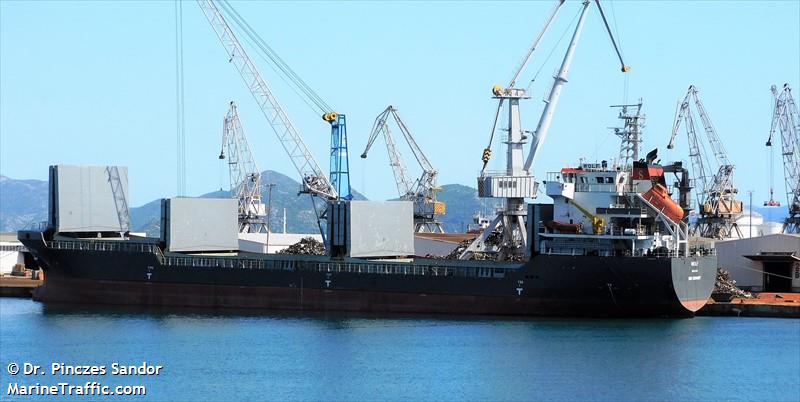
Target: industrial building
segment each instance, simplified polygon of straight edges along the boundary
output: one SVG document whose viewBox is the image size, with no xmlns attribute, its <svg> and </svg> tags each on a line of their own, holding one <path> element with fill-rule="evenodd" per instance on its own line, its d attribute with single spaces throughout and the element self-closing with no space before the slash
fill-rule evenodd
<svg viewBox="0 0 800 402">
<path fill-rule="evenodd" d="M 773 234 L 765 236 L 716 242 L 716 246 L 719 267 L 728 271 L 741 289 L 758 292 L 800 292 L 800 234 Z"/>
<path fill-rule="evenodd" d="M 0 276 L 11 275 L 15 265 L 19 264 L 24 265 L 25 263 L 25 254 L 28 250 L 17 239 L 16 231 L 11 233 L 0 233 Z"/>
</svg>

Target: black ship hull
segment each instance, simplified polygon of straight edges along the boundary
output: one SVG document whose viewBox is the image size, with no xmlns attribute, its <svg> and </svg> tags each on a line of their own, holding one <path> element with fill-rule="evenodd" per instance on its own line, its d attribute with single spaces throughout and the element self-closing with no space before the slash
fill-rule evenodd
<svg viewBox="0 0 800 402">
<path fill-rule="evenodd" d="M 663 316 L 690 317 L 705 304 L 712 290 L 716 275 L 716 256 L 667 257 L 617 257 L 538 255 L 523 263 L 505 264 L 487 262 L 419 259 L 396 262 L 350 259 L 334 260 L 324 257 L 278 255 L 220 256 L 163 253 L 156 243 L 98 240 L 45 241 L 42 232 L 19 232 L 19 238 L 34 255 L 45 272 L 45 284 L 34 295 L 39 301 L 54 302 L 219 308 L 232 308 L 444 314 L 655 317 Z"/>
</svg>

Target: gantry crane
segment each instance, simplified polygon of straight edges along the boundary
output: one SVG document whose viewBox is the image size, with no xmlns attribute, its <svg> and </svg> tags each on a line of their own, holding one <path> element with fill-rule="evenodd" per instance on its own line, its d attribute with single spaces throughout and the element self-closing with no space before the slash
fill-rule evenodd
<svg viewBox="0 0 800 402">
<path fill-rule="evenodd" d="M 268 229 L 266 225 L 266 213 L 261 194 L 261 173 L 253 157 L 252 152 L 241 124 L 237 108 L 234 102 L 230 102 L 229 109 L 224 118 L 221 149 L 219 159 L 227 159 L 229 169 L 230 187 L 231 197 L 238 199 L 238 211 L 239 233 L 266 233 Z"/>
<path fill-rule="evenodd" d="M 366 158 L 369 150 L 379 135 L 383 134 L 400 199 L 413 202 L 415 231 L 424 232 L 445 233 L 442 224 L 436 217 L 445 213 L 445 204 L 436 200 L 436 194 L 440 189 L 435 185 L 438 172 L 432 165 L 419 146 L 405 123 L 399 115 L 396 108 L 390 105 L 380 114 L 376 118 L 367 145 L 360 158 Z M 389 115 L 393 117 L 422 170 L 422 174 L 419 178 L 412 182 L 409 177 L 387 122 Z"/>
<path fill-rule="evenodd" d="M 742 202 L 736 199 L 737 189 L 734 183 L 735 166 L 731 163 L 699 96 L 697 88 L 691 84 L 677 111 L 670 140 L 667 149 L 673 149 L 681 123 L 685 126 L 689 144 L 689 155 L 692 163 L 699 217 L 690 234 L 706 237 L 721 239 L 733 237 L 738 238 L 743 237 L 735 219 L 742 215 Z M 707 138 L 708 145 L 714 156 L 713 163 L 705 152 L 705 147 L 701 142 L 696 130 L 695 121 L 691 108 L 693 102 Z"/>
<path fill-rule="evenodd" d="M 212 0 L 198 0 L 199 5 L 224 48 L 231 64 L 236 68 L 293 164 L 300 175 L 304 191 L 314 196 L 318 196 L 328 201 L 347 200 L 351 199 L 349 181 L 349 164 L 347 160 L 347 141 L 344 115 L 335 112 L 289 68 L 249 26 L 237 12 L 224 0 L 220 3 L 231 18 L 285 74 L 323 113 L 322 118 L 331 124 L 331 179 L 329 180 L 317 163 L 296 127 L 292 123 L 273 93 L 259 72 L 223 15 Z M 320 209 L 314 204 L 320 230 L 324 239 L 325 233 L 321 222 L 325 217 L 325 208 Z"/>
<path fill-rule="evenodd" d="M 560 68 L 554 79 L 552 88 L 545 100 L 545 105 L 532 138 L 530 149 L 526 159 L 523 154 L 523 146 L 527 142 L 529 132 L 522 129 L 520 113 L 520 100 L 530 98 L 527 89 L 516 87 L 517 82 L 543 37 L 556 17 L 566 0 L 558 0 L 548 19 L 521 62 L 508 86 L 504 88 L 498 84 L 492 88 L 493 96 L 498 102 L 488 146 L 484 149 L 482 158 L 483 166 L 478 181 L 479 197 L 494 198 L 503 198 L 504 204 L 498 214 L 476 239 L 461 253 L 459 259 L 469 259 L 476 252 L 496 252 L 498 261 L 512 255 L 528 254 L 529 250 L 525 220 L 527 213 L 524 203 L 525 198 L 537 198 L 538 183 L 532 173 L 533 164 L 549 131 L 562 89 L 567 80 L 574 53 L 584 25 L 586 14 L 592 1 L 584 0 L 578 21 Z M 491 147 L 503 106 L 507 103 L 508 118 L 506 148 L 506 170 L 499 172 L 491 172 L 485 170 L 492 153 Z M 598 0 L 595 0 L 606 28 L 621 64 L 622 71 L 627 72 L 630 68 L 625 64 Z M 486 240 L 497 231 L 501 234 L 499 244 L 488 244 Z"/>
<path fill-rule="evenodd" d="M 800 233 L 800 157 L 797 152 L 800 148 L 800 116 L 788 84 L 784 84 L 783 89 L 780 94 L 774 84 L 771 88 L 774 100 L 774 108 L 770 132 L 766 145 L 771 148 L 776 129 L 780 131 L 784 169 L 784 174 L 788 203 L 788 216 L 785 220 L 783 227 L 783 233 Z"/>
</svg>

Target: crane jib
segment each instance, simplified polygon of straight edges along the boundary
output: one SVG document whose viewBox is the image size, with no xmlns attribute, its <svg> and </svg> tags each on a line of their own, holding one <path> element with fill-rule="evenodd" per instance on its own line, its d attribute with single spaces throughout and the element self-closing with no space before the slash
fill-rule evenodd
<svg viewBox="0 0 800 402">
<path fill-rule="evenodd" d="M 287 154 L 300 175 L 306 190 L 311 193 L 329 199 L 338 199 L 338 193 L 317 163 L 297 129 L 292 123 L 267 84 L 264 80 L 224 17 L 212 0 L 198 0 L 198 4 L 218 37 L 225 50 L 230 63 L 235 66 L 246 86 L 250 91 Z"/>
</svg>

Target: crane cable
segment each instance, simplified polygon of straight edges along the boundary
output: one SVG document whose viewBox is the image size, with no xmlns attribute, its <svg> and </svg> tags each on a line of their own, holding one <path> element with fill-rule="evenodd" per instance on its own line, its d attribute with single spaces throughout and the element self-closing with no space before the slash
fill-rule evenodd
<svg viewBox="0 0 800 402">
<path fill-rule="evenodd" d="M 622 53 L 622 42 L 618 27 L 617 20 L 615 12 L 614 0 L 610 0 L 612 14 L 612 18 L 614 26 L 615 35 L 619 44 L 620 53 Z M 624 81 L 623 88 L 623 104 L 627 104 L 629 96 L 629 82 L 630 74 L 624 74 L 623 77 Z"/>
<path fill-rule="evenodd" d="M 233 21 L 250 40 L 254 43 L 256 47 L 262 54 L 268 58 L 272 65 L 278 69 L 298 90 L 304 94 L 307 100 L 314 104 L 320 113 L 331 112 L 334 109 L 318 95 L 261 37 L 252 27 L 233 7 L 227 0 L 221 0 L 220 4 Z"/>
<path fill-rule="evenodd" d="M 311 112 L 315 114 L 319 112 L 319 107 L 311 103 L 307 97 L 297 89 L 295 85 L 288 80 L 280 70 L 276 67 L 260 52 L 256 51 L 255 53 L 261 60 L 265 62 L 268 67 L 276 74 L 278 78 L 286 84 L 290 90 L 295 93 L 302 102 L 308 107 Z M 256 45 L 246 35 L 242 40 L 255 49 Z"/>
<path fill-rule="evenodd" d="M 580 9 L 575 15 L 572 20 L 568 23 L 561 35 L 544 60 L 530 81 L 525 91 L 530 91 L 531 87 L 538 76 L 552 56 L 556 50 L 558 50 L 560 44 L 568 32 L 570 32 L 574 22 L 576 21 L 581 12 Z"/>
<path fill-rule="evenodd" d="M 186 145 L 185 122 L 184 81 L 183 40 L 182 5 L 181 0 L 175 0 L 174 4 L 175 14 L 175 47 L 176 57 L 175 61 L 176 65 L 176 140 L 177 196 L 185 196 L 186 192 Z"/>
</svg>

